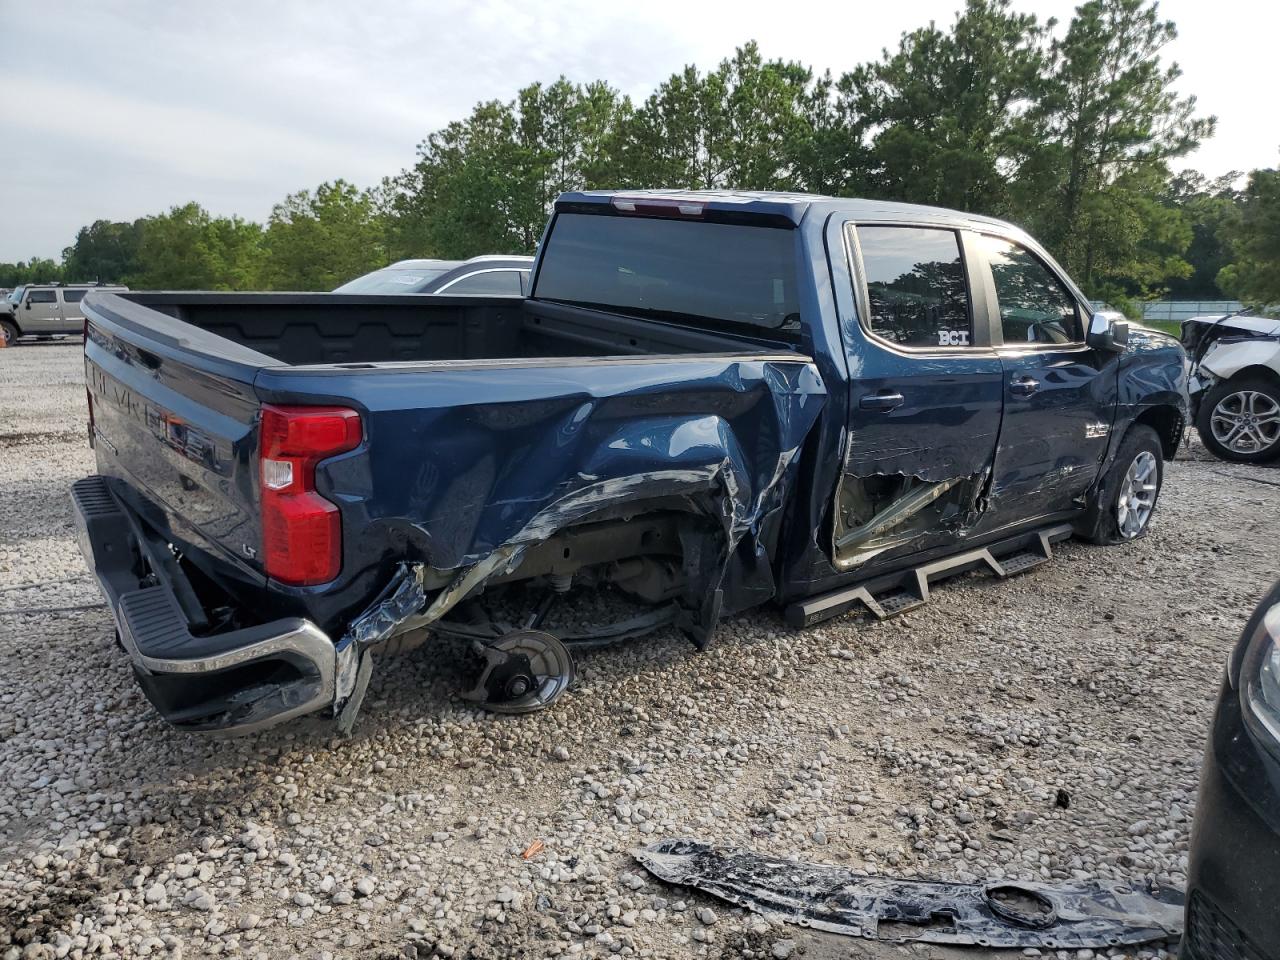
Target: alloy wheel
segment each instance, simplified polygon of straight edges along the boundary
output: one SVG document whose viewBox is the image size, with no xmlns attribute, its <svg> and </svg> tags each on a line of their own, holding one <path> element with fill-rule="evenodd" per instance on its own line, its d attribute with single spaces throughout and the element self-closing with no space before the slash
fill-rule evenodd
<svg viewBox="0 0 1280 960">
<path fill-rule="evenodd" d="M 1116 509 L 1117 528 L 1124 539 L 1133 539 L 1143 531 L 1152 513 L 1158 488 L 1158 465 L 1154 454 L 1144 449 L 1137 454 L 1126 472 L 1120 488 Z"/>
<path fill-rule="evenodd" d="M 1213 409 L 1210 419 L 1210 427 L 1215 440 L 1227 449 L 1239 454 L 1257 454 L 1280 442 L 1280 403 L 1265 393 L 1252 390 L 1241 390 L 1223 397 Z"/>
</svg>

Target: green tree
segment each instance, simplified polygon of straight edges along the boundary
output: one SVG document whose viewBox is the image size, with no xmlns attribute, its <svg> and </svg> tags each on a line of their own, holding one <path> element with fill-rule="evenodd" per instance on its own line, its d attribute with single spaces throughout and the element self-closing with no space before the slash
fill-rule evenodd
<svg viewBox="0 0 1280 960">
<path fill-rule="evenodd" d="M 1008 180 L 1028 134 L 1021 110 L 1039 92 L 1046 67 L 1046 30 L 1033 15 L 1012 12 L 1009 0 L 969 0 L 948 32 L 932 24 L 904 35 L 895 54 L 885 51 L 879 62 L 858 68 L 842 78 L 841 95 L 850 105 L 847 114 L 860 117 L 873 131 L 874 183 L 879 194 L 905 201 L 940 205 L 989 214 L 1009 214 Z"/>
<path fill-rule="evenodd" d="M 63 279 L 63 271 L 61 265 L 49 258 L 34 257 L 28 261 L 21 261 L 14 263 L 0 263 L 0 287 L 12 288 L 22 284 L 32 283 L 55 282 Z"/>
<path fill-rule="evenodd" d="M 798 128 L 786 146 L 790 170 L 789 188 L 823 195 L 842 196 L 883 196 L 883 191 L 874 176 L 872 151 L 869 142 L 870 120 L 863 111 L 858 89 L 860 78 L 847 73 L 836 82 L 828 72 L 809 81 L 797 104 Z"/>
<path fill-rule="evenodd" d="M 485 253 L 533 252 L 556 196 L 563 191 L 621 183 L 615 152 L 621 142 L 620 121 L 630 113 L 630 103 L 605 83 L 575 85 L 562 78 L 549 85 L 534 84 L 521 89 L 512 103 L 492 101 L 476 105 L 469 117 L 430 134 L 419 146 L 419 161 L 388 185 L 396 248 L 418 255 L 462 258 Z"/>
<path fill-rule="evenodd" d="M 195 202 L 173 208 L 167 213 L 145 218 L 139 221 L 140 236 L 134 270 L 126 279 L 130 286 L 139 289 L 253 289 L 257 284 L 262 255 L 262 226 L 235 217 L 215 218 Z"/>
<path fill-rule="evenodd" d="M 515 106 L 518 120 L 515 133 L 520 154 L 521 167 L 534 209 L 530 213 L 544 218 L 556 196 L 567 190 L 592 189 L 612 184 L 617 178 L 610 149 L 624 101 L 613 88 L 599 81 L 582 86 L 570 83 L 563 76 L 550 85 L 532 84 L 519 91 Z"/>
<path fill-rule="evenodd" d="M 1052 44 L 1050 69 L 1028 114 L 1027 154 L 1019 165 L 1014 208 L 1093 296 L 1140 295 L 1157 288 L 1166 280 L 1189 275 L 1190 268 L 1173 249 L 1191 239 L 1181 215 L 1154 202 L 1169 175 L 1168 162 L 1189 152 L 1213 131 L 1214 119 L 1196 117 L 1194 97 L 1180 97 L 1173 88 L 1181 72 L 1176 64 L 1162 65 L 1160 51 L 1177 35 L 1173 23 L 1159 19 L 1156 4 L 1140 0 L 1090 0 L 1079 7 L 1064 36 Z"/>
<path fill-rule="evenodd" d="M 846 181 L 841 169 L 846 151 L 833 142 L 832 131 L 839 124 L 840 108 L 832 101 L 830 76 L 815 81 L 812 71 L 797 62 L 764 61 L 754 41 L 740 48 L 706 75 L 692 65 L 668 78 L 625 122 L 626 141 L 619 153 L 620 178 L 625 185 L 696 188 L 791 189 Z"/>
<path fill-rule="evenodd" d="M 516 135 L 518 121 L 513 104 L 491 101 L 477 105 L 467 119 L 453 122 L 431 134 L 419 146 L 419 161 L 399 179 L 401 195 L 396 206 L 408 232 L 420 246 L 420 255 L 460 258 L 486 253 L 521 252 L 531 250 L 538 240 L 534 224 L 520 214 L 524 208 L 522 158 Z"/>
<path fill-rule="evenodd" d="M 1243 301 L 1257 307 L 1274 307 L 1280 303 L 1280 169 L 1254 170 L 1250 175 L 1237 216 L 1223 225 L 1233 256 L 1233 262 L 1223 268 L 1218 275 L 1218 282 L 1221 287 Z"/>
<path fill-rule="evenodd" d="M 322 184 L 313 191 L 304 190 L 290 195 L 274 207 L 265 231 L 260 280 L 267 289 L 328 290 L 388 263 L 389 257 L 387 231 L 380 215 L 378 198 L 373 191 L 362 191 L 350 183 L 340 179 Z"/>
<path fill-rule="evenodd" d="M 62 255 L 67 280 L 109 283 L 117 283 L 134 272 L 141 233 L 141 220 L 130 223 L 99 220 L 80 229 L 73 245 L 65 249 Z"/>
<path fill-rule="evenodd" d="M 1174 91 L 1179 68 L 1161 63 L 1162 48 L 1175 36 L 1174 25 L 1159 18 L 1154 0 L 1086 0 L 1056 40 L 1051 27 L 1011 8 L 1014 0 L 968 0 L 948 28 L 931 24 L 903 34 L 896 48 L 833 79 L 794 61 L 766 60 L 752 41 L 707 72 L 691 65 L 665 79 L 643 102 L 634 103 L 603 81 L 534 83 L 518 90 L 512 100 L 481 102 L 466 116 L 428 134 L 412 167 L 366 191 L 340 180 L 292 194 L 275 207 L 265 229 L 237 218 L 214 218 L 194 203 L 131 224 L 100 221 L 83 228 L 63 254 L 68 279 L 126 280 L 136 286 L 328 289 L 393 259 L 533 251 L 560 192 L 605 187 L 776 189 L 909 200 L 993 214 L 1024 223 L 1094 295 L 1121 301 L 1164 290 L 1205 296 L 1217 281 L 1252 297 L 1266 287 L 1272 252 L 1272 171 L 1257 171 L 1246 204 L 1228 184 L 1170 175 L 1170 164 L 1212 133 L 1213 120 L 1196 116 L 1195 101 Z M 61 277 L 61 266 L 48 262 L 0 266 L 0 280 Z"/>
<path fill-rule="evenodd" d="M 1221 270 L 1230 263 L 1231 253 L 1227 233 L 1228 225 L 1238 220 L 1243 194 L 1236 186 L 1242 175 L 1235 171 L 1210 181 L 1195 171 L 1187 170 L 1172 177 L 1162 191 L 1162 204 L 1178 209 L 1191 229 L 1191 241 L 1183 256 L 1193 272 L 1185 278 L 1174 278 L 1168 282 L 1168 296 L 1175 299 L 1223 299 L 1226 293 L 1218 286 L 1217 277 Z"/>
</svg>

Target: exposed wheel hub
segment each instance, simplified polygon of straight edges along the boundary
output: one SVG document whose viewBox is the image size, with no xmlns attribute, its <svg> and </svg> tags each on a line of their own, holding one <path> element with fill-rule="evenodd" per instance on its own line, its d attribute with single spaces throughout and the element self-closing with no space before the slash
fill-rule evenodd
<svg viewBox="0 0 1280 960">
<path fill-rule="evenodd" d="M 572 655 L 561 641 L 545 631 L 525 629 L 511 632 L 493 641 L 476 641 L 472 648 L 486 660 L 473 688 L 462 694 L 463 698 L 476 703 L 493 712 L 515 714 L 531 712 L 550 706 L 572 682 L 575 673 Z"/>
</svg>

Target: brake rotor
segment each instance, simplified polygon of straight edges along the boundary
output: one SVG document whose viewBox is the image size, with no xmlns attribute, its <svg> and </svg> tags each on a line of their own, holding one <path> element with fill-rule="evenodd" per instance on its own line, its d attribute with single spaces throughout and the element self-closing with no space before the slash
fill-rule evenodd
<svg viewBox="0 0 1280 960">
<path fill-rule="evenodd" d="M 485 665 L 472 689 L 462 694 L 463 699 L 479 704 L 482 708 L 496 713 L 521 714 L 543 709 L 551 705 L 574 680 L 574 661 L 567 647 L 556 637 L 541 630 L 515 630 L 493 641 L 475 643 L 473 649 L 485 658 Z"/>
</svg>

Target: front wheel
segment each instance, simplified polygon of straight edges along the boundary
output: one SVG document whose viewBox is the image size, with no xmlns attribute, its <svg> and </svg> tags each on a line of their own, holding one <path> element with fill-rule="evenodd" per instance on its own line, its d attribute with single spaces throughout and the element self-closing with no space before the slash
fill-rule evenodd
<svg viewBox="0 0 1280 960">
<path fill-rule="evenodd" d="M 1280 386 L 1264 377 L 1247 375 L 1229 380 L 1214 387 L 1202 400 L 1196 422 L 1197 431 L 1206 447 L 1218 458 L 1230 461 L 1251 463 L 1268 461 L 1280 456 Z"/>
<path fill-rule="evenodd" d="M 1144 425 L 1134 425 L 1126 434 L 1113 461 L 1097 488 L 1094 502 L 1078 531 L 1088 539 L 1100 544 L 1118 544 L 1138 539 L 1146 534 L 1158 500 L 1163 478 L 1162 450 L 1160 440 L 1154 429 Z"/>
<path fill-rule="evenodd" d="M 19 331 L 15 324 L 7 320 L 0 320 L 0 341 L 3 341 L 3 346 L 15 346 L 19 335 Z"/>
</svg>

